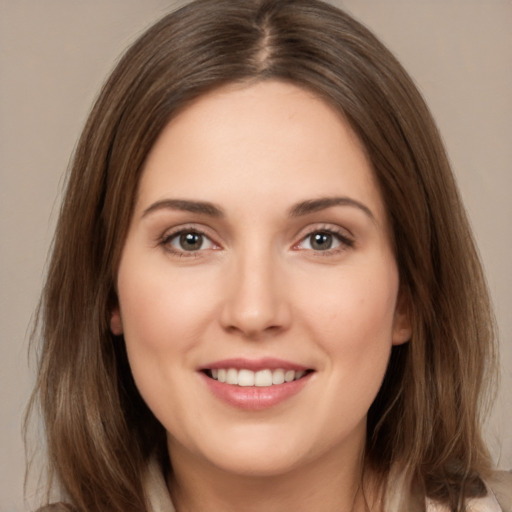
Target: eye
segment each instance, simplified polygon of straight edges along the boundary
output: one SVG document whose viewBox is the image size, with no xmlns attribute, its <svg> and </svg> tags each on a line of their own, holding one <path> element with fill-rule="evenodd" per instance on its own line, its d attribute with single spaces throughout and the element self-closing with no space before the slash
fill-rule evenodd
<svg viewBox="0 0 512 512">
<path fill-rule="evenodd" d="M 319 230 L 310 233 L 299 242 L 296 246 L 297 249 L 306 250 L 310 250 L 319 252 L 323 252 L 341 250 L 344 248 L 353 246 L 353 241 L 342 234 L 327 230 Z"/>
<path fill-rule="evenodd" d="M 183 253 L 184 252 L 194 252 L 211 249 L 214 249 L 216 246 L 206 235 L 198 231 L 192 230 L 186 230 L 171 234 L 163 239 L 163 244 L 173 252 Z"/>
</svg>

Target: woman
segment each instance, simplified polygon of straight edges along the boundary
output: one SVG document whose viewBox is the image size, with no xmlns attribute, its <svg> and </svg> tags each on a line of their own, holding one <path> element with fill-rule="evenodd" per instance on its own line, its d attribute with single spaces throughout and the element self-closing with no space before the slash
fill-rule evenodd
<svg viewBox="0 0 512 512">
<path fill-rule="evenodd" d="M 41 402 L 46 427 L 51 477 L 57 477 L 69 505 L 79 511 L 311 510 L 508 510 L 510 477 L 493 473 L 478 420 L 494 367 L 494 331 L 486 288 L 468 225 L 439 136 L 423 100 L 400 65 L 370 33 L 344 13 L 318 1 L 197 1 L 162 19 L 131 47 L 107 82 L 89 118 L 75 155 L 57 230 L 40 316 L 43 343 L 35 397 Z"/>
</svg>

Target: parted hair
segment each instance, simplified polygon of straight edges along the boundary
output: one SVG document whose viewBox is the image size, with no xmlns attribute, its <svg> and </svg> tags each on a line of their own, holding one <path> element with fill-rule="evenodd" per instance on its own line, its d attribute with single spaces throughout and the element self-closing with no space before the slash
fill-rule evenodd
<svg viewBox="0 0 512 512">
<path fill-rule="evenodd" d="M 422 97 L 401 65 L 367 29 L 342 11 L 318 0 L 196 0 L 163 18 L 139 38 L 122 57 L 102 89 L 85 126 L 71 164 L 38 315 L 34 339 L 39 344 L 38 377 L 29 410 L 40 410 L 45 424 L 50 481 L 58 481 L 68 499 L 79 512 L 141 512 L 147 509 L 142 482 L 148 459 L 155 454 L 165 462 L 165 431 L 141 398 L 132 379 L 122 336 L 116 337 L 109 330 L 109 318 L 116 301 L 117 270 L 146 157 L 166 124 L 182 109 L 205 93 L 228 83 L 280 80 L 305 88 L 324 100 L 347 121 L 364 145 L 382 194 L 392 229 L 392 242 L 399 270 L 401 298 L 407 302 L 413 326 L 410 342 L 393 348 L 384 382 L 368 414 L 365 465 L 385 479 L 393 467 L 400 466 L 411 493 L 438 499 L 454 511 L 464 511 L 464 498 L 486 494 L 482 480 L 490 469 L 490 459 L 481 435 L 482 406 L 487 403 L 495 362 L 494 324 L 482 268 L 440 136 Z"/>
</svg>

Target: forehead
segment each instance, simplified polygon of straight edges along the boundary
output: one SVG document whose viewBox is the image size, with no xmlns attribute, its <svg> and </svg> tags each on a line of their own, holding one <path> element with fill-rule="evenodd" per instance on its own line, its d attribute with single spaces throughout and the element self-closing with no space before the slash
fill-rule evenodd
<svg viewBox="0 0 512 512">
<path fill-rule="evenodd" d="M 163 199 L 167 196 L 233 203 L 237 197 L 259 197 L 267 207 L 270 200 L 284 205 L 302 199 L 335 195 L 351 195 L 356 199 L 370 204 L 377 217 L 385 217 L 385 212 L 371 166 L 363 146 L 348 124 L 337 111 L 311 92 L 291 84 L 274 81 L 252 84 L 235 84 L 218 89 L 201 97 L 178 114 L 163 131 L 148 156 L 140 183 L 139 198 L 140 208 L 149 202 Z"/>
</svg>

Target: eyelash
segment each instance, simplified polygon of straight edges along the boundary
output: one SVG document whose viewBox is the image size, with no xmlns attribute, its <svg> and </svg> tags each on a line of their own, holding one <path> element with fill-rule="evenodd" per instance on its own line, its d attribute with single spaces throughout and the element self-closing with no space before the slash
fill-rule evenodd
<svg viewBox="0 0 512 512">
<path fill-rule="evenodd" d="M 354 245 L 354 239 L 350 238 L 343 231 L 330 227 L 322 227 L 313 229 L 308 232 L 296 243 L 291 248 L 295 250 L 304 250 L 311 251 L 317 256 L 323 257 L 337 254 L 353 247 Z M 176 231 L 170 233 L 166 233 L 160 238 L 159 243 L 168 252 L 175 256 L 182 257 L 199 257 L 206 249 L 192 250 L 188 251 L 184 249 L 175 249 L 171 244 L 172 241 L 183 235 L 198 235 L 202 237 L 202 245 L 206 239 L 212 246 L 220 247 L 202 230 L 192 226 L 190 227 L 183 227 Z M 298 248 L 305 241 L 318 234 L 332 236 L 340 245 L 336 247 L 323 250 L 305 249 Z"/>
<path fill-rule="evenodd" d="M 310 250 L 315 256 L 324 257 L 335 255 L 353 247 L 354 247 L 354 240 L 348 236 L 345 231 L 329 226 L 317 228 L 308 231 L 293 247 L 295 250 Z M 325 250 L 301 249 L 298 246 L 315 235 L 320 235 L 331 235 L 339 244 L 339 246 Z"/>
<path fill-rule="evenodd" d="M 183 235 L 198 235 L 203 237 L 202 243 L 207 240 L 216 247 L 216 245 L 204 231 L 195 227 L 182 227 L 181 229 L 169 233 L 165 233 L 160 239 L 159 244 L 169 253 L 175 256 L 182 257 L 199 257 L 204 250 L 194 250 L 188 251 L 184 249 L 175 249 L 171 244 L 172 241 Z"/>
</svg>

